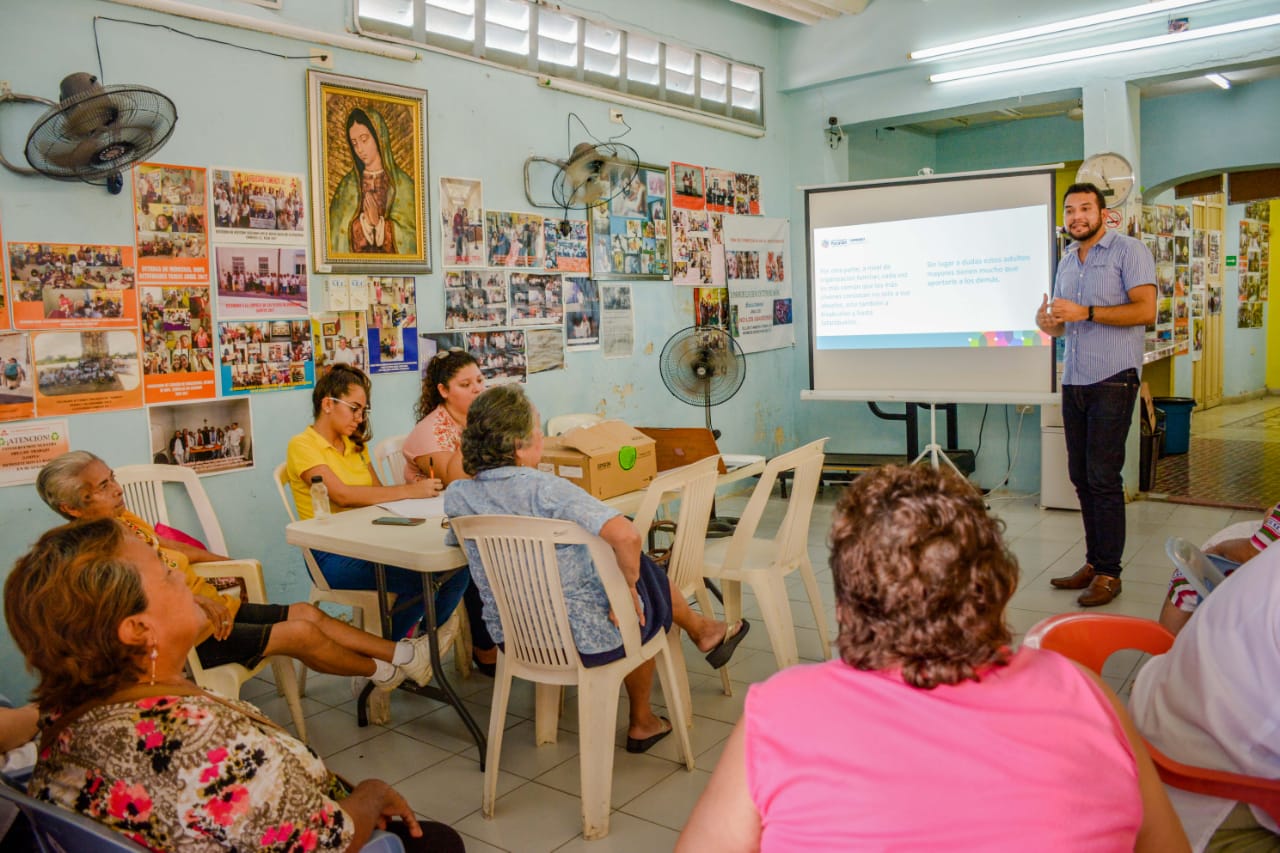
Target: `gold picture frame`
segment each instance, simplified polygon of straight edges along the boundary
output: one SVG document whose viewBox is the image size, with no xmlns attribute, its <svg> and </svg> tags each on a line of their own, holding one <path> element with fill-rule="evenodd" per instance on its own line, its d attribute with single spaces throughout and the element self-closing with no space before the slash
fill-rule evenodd
<svg viewBox="0 0 1280 853">
<path fill-rule="evenodd" d="M 428 128 L 428 91 L 308 69 L 307 94 L 313 245 L 313 262 L 318 273 L 431 273 L 429 176 L 427 152 Z"/>
</svg>

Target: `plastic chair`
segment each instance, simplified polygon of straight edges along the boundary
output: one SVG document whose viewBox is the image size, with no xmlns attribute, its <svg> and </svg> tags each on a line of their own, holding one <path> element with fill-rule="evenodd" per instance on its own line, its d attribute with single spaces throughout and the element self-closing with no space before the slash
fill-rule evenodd
<svg viewBox="0 0 1280 853">
<path fill-rule="evenodd" d="M 711 456 L 697 462 L 659 474 L 650 484 L 632 521 L 642 538 L 648 534 L 660 510 L 677 496 L 680 500 L 673 539 L 667 560 L 667 574 L 674 588 L 687 599 L 693 597 L 704 615 L 713 615 L 711 596 L 702 576 L 707 529 L 717 484 L 719 456 Z M 683 664 L 683 652 L 680 643 L 681 629 L 673 624 L 669 636 L 681 691 L 692 722 L 692 704 L 687 669 Z M 731 683 L 722 666 L 721 670 L 722 684 L 725 695 L 731 695 Z"/>
<path fill-rule="evenodd" d="M 352 590 L 331 588 L 316 562 L 310 548 L 299 547 L 312 582 L 312 589 L 308 599 L 311 604 L 326 602 L 351 609 L 351 623 L 355 627 L 378 635 L 381 630 L 377 590 Z M 455 641 L 455 666 L 464 676 L 469 674 L 471 662 L 469 645 L 470 641 L 469 627 L 460 621 L 466 612 L 460 608 L 456 613 L 461 614 Z M 286 463 L 280 463 L 274 470 L 273 475 L 279 496 L 290 522 L 297 521 L 297 514 L 293 502 Z M 299 661 L 299 680 L 304 695 L 305 691 L 307 668 Z M 394 593 L 388 593 L 387 609 L 392 609 L 396 597 Z"/>
<path fill-rule="evenodd" d="M 164 491 L 167 483 L 183 486 L 200 524 L 203 542 L 212 553 L 226 554 L 228 549 L 221 528 L 208 497 L 195 472 L 185 466 L 142 464 L 117 467 L 113 473 L 123 490 L 126 507 L 153 526 L 159 524 L 170 525 Z M 196 684 L 231 698 L 238 698 L 241 686 L 260 672 L 268 662 L 272 665 L 277 690 L 285 697 L 300 740 L 307 741 L 305 720 L 300 703 L 301 689 L 287 658 L 273 656 L 252 669 L 233 663 L 205 669 L 194 649 L 188 655 L 187 663 Z M 261 564 L 254 558 L 192 564 L 192 569 L 204 578 L 236 577 L 244 581 L 248 602 L 268 604 Z"/>
<path fill-rule="evenodd" d="M 731 538 L 711 540 L 707 543 L 703 575 L 722 581 L 726 621 L 732 622 L 741 617 L 741 582 L 749 584 L 758 602 L 779 669 L 799 663 L 795 630 L 785 583 L 785 576 L 798 569 L 806 588 L 824 656 L 829 654 L 831 643 L 822 602 L 808 552 L 809 525 L 823 464 L 823 448 L 827 439 L 823 438 L 771 459 L 766 465 Z M 794 489 L 785 514 L 772 541 L 755 536 L 777 477 L 784 471 L 793 471 Z"/>
<path fill-rule="evenodd" d="M 1226 576 L 1200 549 L 1183 538 L 1174 536 L 1166 540 L 1166 553 L 1177 568 L 1202 599 L 1207 598 L 1219 584 L 1226 580 Z"/>
<path fill-rule="evenodd" d="M 397 435 L 382 440 L 375 445 L 373 451 L 374 466 L 383 482 L 388 484 L 399 485 L 404 483 L 404 460 L 401 451 L 407 435 Z"/>
<path fill-rule="evenodd" d="M 608 834 L 617 707 L 622 679 L 644 661 L 657 658 L 657 671 L 687 769 L 695 766 L 688 735 L 687 707 L 679 690 L 668 638 L 659 634 L 643 644 L 632 598 L 609 545 L 575 524 L 558 520 L 493 514 L 451 519 L 452 528 L 460 540 L 474 543 L 494 597 L 504 635 L 504 650 L 500 649 L 490 715 L 482 808 L 484 816 L 493 817 L 504 726 L 512 678 L 519 677 L 537 683 L 535 726 L 537 744 L 552 743 L 556 738 L 560 686 L 578 685 L 581 790 L 584 838 L 591 840 Z M 626 656 L 604 666 L 585 668 L 572 638 L 555 546 L 572 544 L 586 545 L 618 621 Z"/>
<path fill-rule="evenodd" d="M 40 853 L 68 853 L 74 851 L 146 851 L 145 847 L 132 841 L 120 832 L 83 815 L 57 805 L 33 798 L 0 781 L 0 804 L 9 803 L 27 820 L 28 827 Z M 373 835 L 362 849 L 362 853 L 405 853 L 403 844 L 397 835 L 374 829 Z M 0 849 L 18 849 L 8 847 L 8 836 L 0 835 Z"/>
<path fill-rule="evenodd" d="M 556 416 L 548 419 L 546 436 L 557 436 L 577 427 L 599 423 L 604 419 L 600 416 L 592 413 L 577 413 Z"/>
<path fill-rule="evenodd" d="M 1100 674 L 1105 661 L 1115 651 L 1132 648 L 1154 655 L 1166 653 L 1174 642 L 1174 635 L 1157 622 L 1136 617 L 1094 613 L 1068 613 L 1046 618 L 1031 628 L 1022 641 L 1024 645 L 1058 652 Z M 1170 758 L 1146 740 L 1146 745 L 1163 782 L 1170 786 L 1195 793 L 1249 803 L 1262 809 L 1275 820 L 1280 821 L 1280 780 L 1271 780 L 1183 764 Z"/>
</svg>

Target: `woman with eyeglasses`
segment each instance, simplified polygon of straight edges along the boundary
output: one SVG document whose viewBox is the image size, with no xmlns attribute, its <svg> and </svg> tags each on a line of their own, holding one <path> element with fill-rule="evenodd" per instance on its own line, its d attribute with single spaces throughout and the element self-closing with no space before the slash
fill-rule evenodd
<svg viewBox="0 0 1280 853">
<path fill-rule="evenodd" d="M 309 487 L 313 477 L 320 476 L 327 488 L 333 513 L 400 499 L 433 497 L 440 491 L 437 481 L 423 480 L 402 485 L 382 485 L 366 448 L 372 434 L 368 418 L 371 384 L 368 376 L 355 367 L 337 363 L 317 381 L 313 391 L 314 424 L 290 440 L 287 451 L 287 472 L 300 519 L 314 517 Z M 317 550 L 312 552 L 320 569 L 333 589 L 377 589 L 373 562 Z M 441 647 L 446 647 L 457 623 L 450 620 L 470 580 L 466 572 L 455 573 L 436 593 L 435 606 L 441 630 Z M 422 593 L 422 574 L 393 567 L 386 567 L 386 589 L 405 601 Z M 403 638 L 422 617 L 426 606 L 421 603 L 392 615 L 392 640 Z"/>
</svg>

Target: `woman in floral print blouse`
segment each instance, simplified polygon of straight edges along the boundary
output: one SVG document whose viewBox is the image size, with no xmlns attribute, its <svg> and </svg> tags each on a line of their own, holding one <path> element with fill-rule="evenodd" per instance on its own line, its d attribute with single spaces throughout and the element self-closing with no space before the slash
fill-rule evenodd
<svg viewBox="0 0 1280 853">
<path fill-rule="evenodd" d="M 129 534 L 113 519 L 71 523 L 48 532 L 15 565 L 4 587 L 6 621 L 29 666 L 40 674 L 35 698 L 44 715 L 39 757 L 28 790 L 34 796 L 83 813 L 153 850 L 208 851 L 229 849 L 273 851 L 360 850 L 379 826 L 401 836 L 409 849 L 462 850 L 461 839 L 445 825 L 419 824 L 403 798 L 384 782 L 369 779 L 349 790 L 311 750 L 246 703 L 207 694 L 184 677 L 184 662 L 206 619 L 181 575 L 161 560 L 152 544 Z"/>
</svg>

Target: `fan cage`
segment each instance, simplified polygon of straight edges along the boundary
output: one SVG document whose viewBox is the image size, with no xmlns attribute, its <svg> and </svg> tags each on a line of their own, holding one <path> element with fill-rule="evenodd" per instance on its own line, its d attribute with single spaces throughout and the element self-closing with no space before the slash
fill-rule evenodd
<svg viewBox="0 0 1280 853">
<path fill-rule="evenodd" d="M 28 136 L 25 152 L 28 163 L 41 174 L 58 179 L 102 182 L 147 158 L 167 141 L 175 128 L 177 116 L 173 102 L 160 92 L 142 86 L 108 86 L 68 98 L 50 110 L 36 122 Z"/>
<path fill-rule="evenodd" d="M 746 366 L 745 356 L 736 340 L 724 330 L 716 327 L 701 327 L 693 326 L 677 332 L 664 345 L 659 361 L 660 374 L 669 392 L 679 400 L 689 405 L 710 406 L 722 404 L 733 397 L 745 382 Z M 706 375 L 700 373 L 699 367 L 706 367 Z"/>
</svg>

